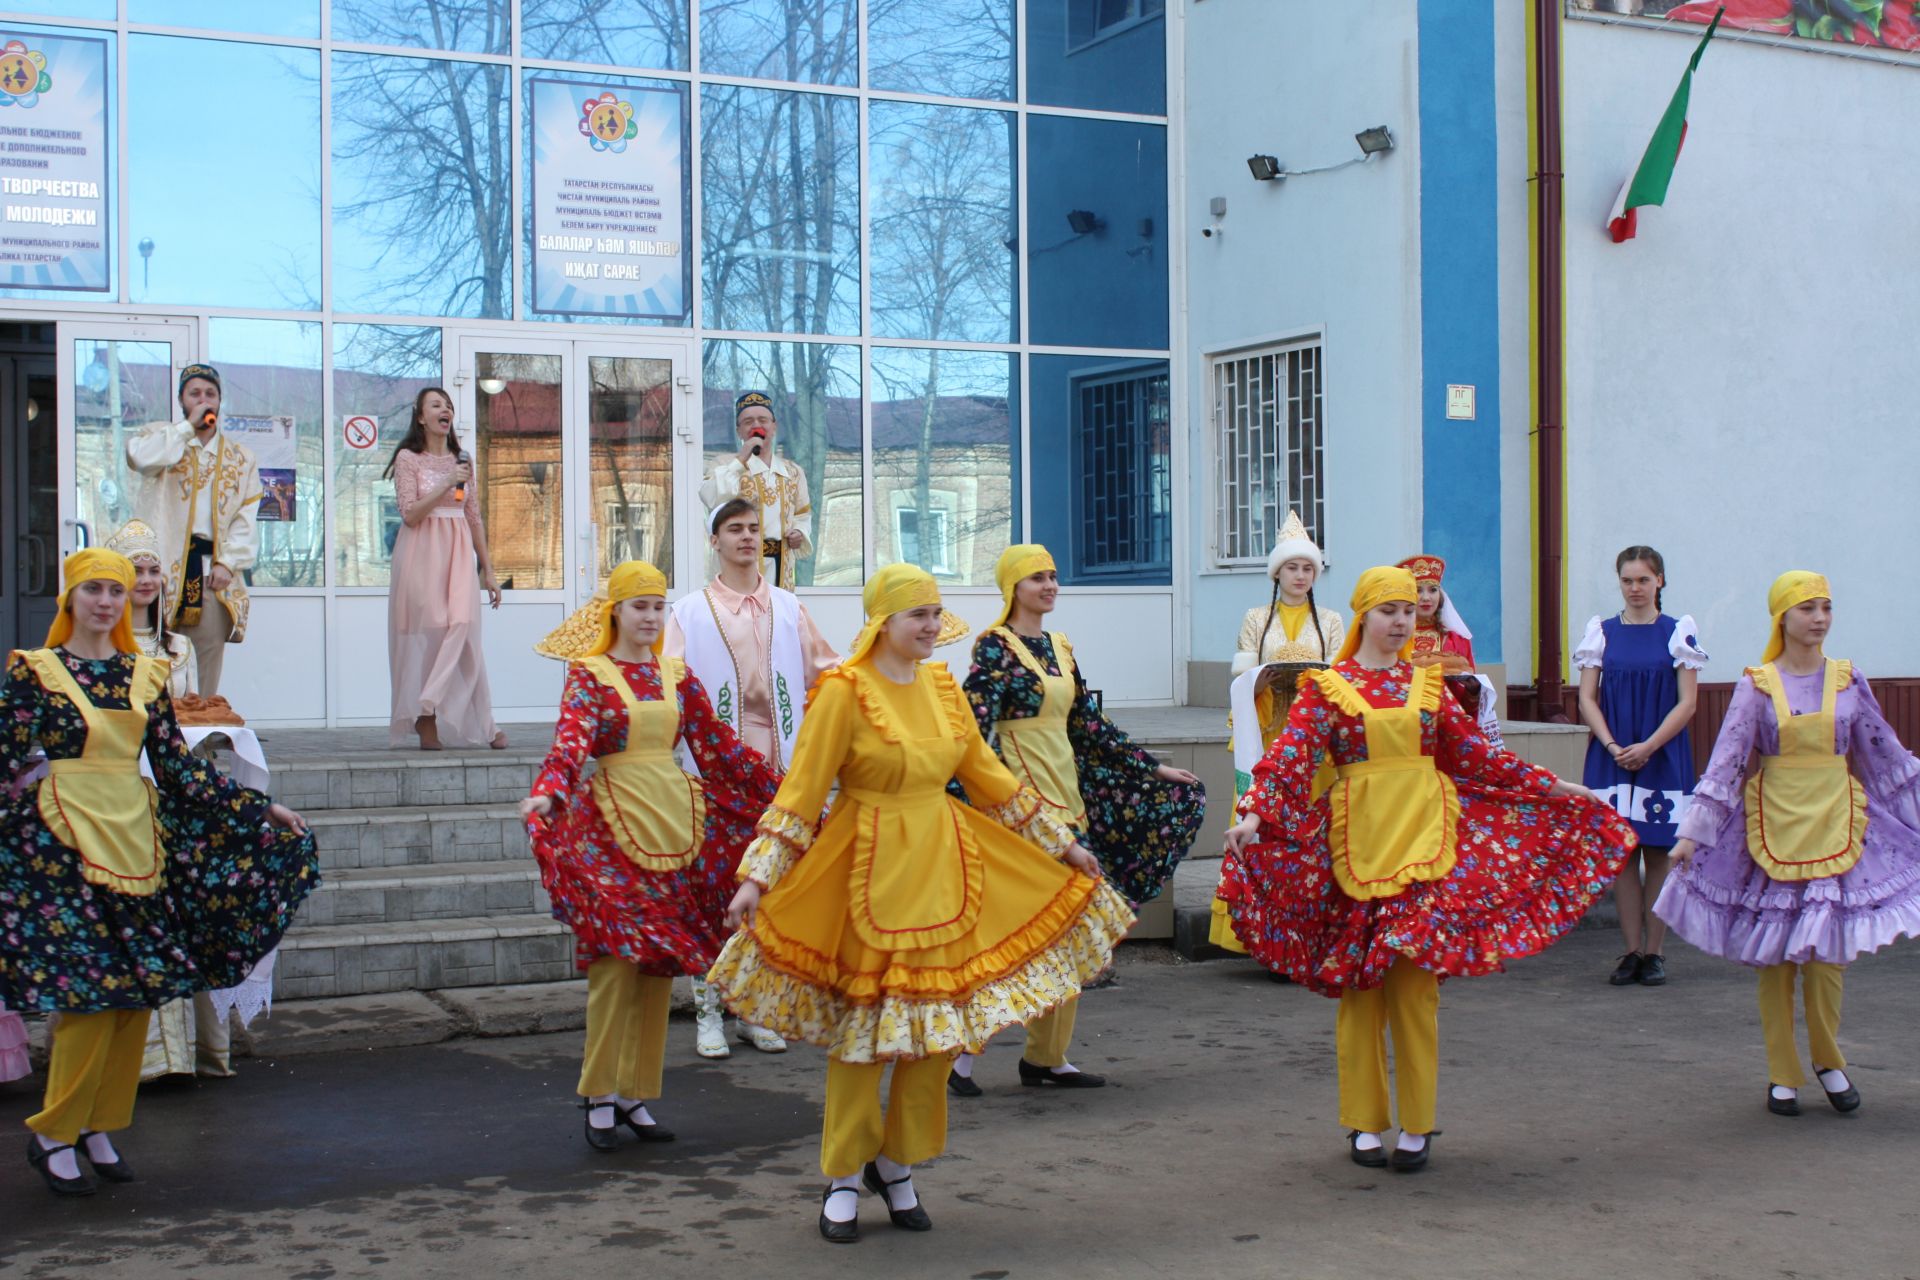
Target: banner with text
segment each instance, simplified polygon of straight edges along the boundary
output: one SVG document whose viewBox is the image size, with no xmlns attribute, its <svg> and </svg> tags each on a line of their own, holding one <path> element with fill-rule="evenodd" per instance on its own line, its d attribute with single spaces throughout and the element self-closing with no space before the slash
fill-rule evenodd
<svg viewBox="0 0 1920 1280">
<path fill-rule="evenodd" d="M 108 40 L 15 32 L 0 27 L 0 287 L 102 292 L 110 289 L 110 202 L 108 184 Z"/>
<path fill-rule="evenodd" d="M 530 83 L 530 130 L 532 142 L 533 268 L 532 310 L 539 314 L 625 316 L 683 321 L 689 290 L 685 216 L 684 93 L 674 88 L 609 87 L 589 82 L 537 79 Z"/>
</svg>

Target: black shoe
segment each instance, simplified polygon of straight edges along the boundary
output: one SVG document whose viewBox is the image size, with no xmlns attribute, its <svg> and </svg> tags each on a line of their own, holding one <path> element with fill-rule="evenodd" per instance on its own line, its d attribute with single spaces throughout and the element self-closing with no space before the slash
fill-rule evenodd
<svg viewBox="0 0 1920 1280">
<path fill-rule="evenodd" d="M 1831 1105 L 1836 1111 L 1844 1114 L 1857 1110 L 1861 1104 L 1861 1097 L 1858 1090 L 1850 1081 L 1847 1089 L 1837 1092 L 1823 1089 Z M 1816 1069 L 1816 1080 L 1819 1074 Z"/>
<path fill-rule="evenodd" d="M 831 1243 L 856 1243 L 859 1239 L 859 1228 L 857 1218 L 846 1222 L 834 1222 L 828 1219 L 824 1212 L 826 1202 L 833 1194 L 840 1193 L 853 1194 L 857 1199 L 859 1192 L 855 1187 L 843 1187 L 837 1188 L 830 1186 L 822 1196 L 823 1207 L 819 1219 L 819 1230 L 822 1238 Z"/>
<path fill-rule="evenodd" d="M 1270 981 L 1280 984 L 1291 984 L 1292 980 L 1288 974 L 1281 972 L 1269 970 L 1267 976 Z"/>
<path fill-rule="evenodd" d="M 1082 1071 L 1057 1073 L 1048 1068 L 1034 1065 L 1023 1058 L 1019 1063 L 1019 1077 L 1023 1085 L 1035 1087 L 1049 1085 L 1067 1089 L 1092 1089 L 1104 1087 L 1107 1081 L 1104 1076 Z"/>
<path fill-rule="evenodd" d="M 1438 1130 L 1425 1135 L 1426 1140 L 1418 1151 L 1408 1151 L 1395 1147 L 1388 1162 L 1393 1171 L 1407 1173 L 1416 1172 L 1426 1167 L 1432 1148 L 1434 1138 Z"/>
<path fill-rule="evenodd" d="M 1609 980 L 1610 985 L 1618 987 L 1632 984 L 1637 981 L 1643 956 L 1638 952 L 1629 952 L 1621 957 Z"/>
<path fill-rule="evenodd" d="M 973 1098 L 983 1096 L 983 1091 L 980 1086 L 969 1077 L 963 1076 L 951 1069 L 947 1081 L 947 1088 L 954 1096 Z"/>
<path fill-rule="evenodd" d="M 1775 1097 L 1770 1085 L 1767 1094 L 1767 1109 L 1774 1114 L 1784 1116 L 1797 1116 L 1801 1114 L 1801 1110 L 1797 1096 L 1784 1099 Z"/>
<path fill-rule="evenodd" d="M 913 1208 L 906 1210 L 894 1210 L 887 1190 L 890 1186 L 910 1181 L 911 1175 L 889 1182 L 883 1180 L 874 1162 L 869 1162 L 864 1168 L 862 1177 L 866 1186 L 881 1198 L 893 1225 L 900 1229 L 919 1232 L 931 1230 L 932 1224 L 922 1205 L 917 1202 Z"/>
<path fill-rule="evenodd" d="M 98 1191 L 97 1184 L 83 1175 L 72 1178 L 61 1177 L 50 1169 L 50 1157 L 64 1150 L 73 1150 L 72 1144 L 60 1144 L 49 1148 L 43 1147 L 36 1135 L 28 1134 L 28 1163 L 40 1173 L 51 1191 L 58 1195 L 75 1197 L 93 1195 Z"/>
<path fill-rule="evenodd" d="M 1357 1139 L 1362 1131 L 1354 1130 L 1347 1135 L 1350 1148 L 1350 1157 L 1354 1163 L 1363 1167 L 1374 1168 L 1386 1167 L 1390 1162 L 1383 1147 L 1364 1150 L 1357 1146 Z"/>
<path fill-rule="evenodd" d="M 98 1176 L 110 1182 L 119 1183 L 128 1183 L 135 1180 L 135 1176 L 123 1155 L 112 1163 L 103 1163 L 94 1159 L 84 1139 L 92 1135 L 92 1131 L 83 1130 L 77 1149 L 87 1160 Z"/>
<path fill-rule="evenodd" d="M 1662 986 L 1668 981 L 1663 956 L 1656 954 L 1647 954 L 1641 958 L 1638 969 L 1637 980 L 1641 986 Z"/>
<path fill-rule="evenodd" d="M 675 1141 L 675 1135 L 673 1131 L 657 1123 L 641 1124 L 633 1120 L 633 1114 L 645 1104 L 637 1102 L 632 1108 L 622 1108 L 615 1104 L 616 1126 L 625 1125 L 642 1143 L 662 1143 Z"/>
<path fill-rule="evenodd" d="M 583 1120 L 586 1142 L 597 1151 L 611 1151 L 617 1149 L 618 1108 L 610 1103 L 595 1104 L 588 1100 L 581 1100 L 580 1107 L 586 1113 Z M 599 1106 L 608 1106 L 616 1112 L 616 1124 L 605 1128 L 597 1128 L 591 1124 L 591 1112 Z"/>
</svg>

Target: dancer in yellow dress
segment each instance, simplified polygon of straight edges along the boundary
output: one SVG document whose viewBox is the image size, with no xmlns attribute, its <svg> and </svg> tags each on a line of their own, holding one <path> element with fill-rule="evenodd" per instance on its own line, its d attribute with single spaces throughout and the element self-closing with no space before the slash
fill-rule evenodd
<svg viewBox="0 0 1920 1280">
<path fill-rule="evenodd" d="M 1067 1002 L 1110 963 L 1113 946 L 1134 922 L 1132 910 L 1098 876 L 1097 863 L 995 757 L 979 734 L 963 693 L 943 666 L 922 664 L 935 648 L 964 634 L 965 627 L 942 609 L 936 581 L 916 566 L 893 564 L 870 578 L 863 593 L 867 622 L 842 665 L 823 676 L 800 733 L 789 772 L 742 862 L 729 920 L 742 924 L 708 975 L 738 1017 L 829 1049 L 821 1165 L 831 1182 L 824 1196 L 819 1230 L 831 1242 L 856 1241 L 860 1183 L 884 1197 L 894 1225 L 915 1231 L 930 1228 L 910 1178 L 913 1165 L 941 1154 L 946 1140 L 946 1079 L 953 1054 L 979 1051 L 1000 1028 L 1032 1021 Z M 970 807 L 945 791 L 957 776 L 974 803 Z M 840 792 L 823 827 L 818 819 L 837 778 Z M 890 1062 L 893 1077 L 884 1114 L 878 1092 Z"/>
</svg>

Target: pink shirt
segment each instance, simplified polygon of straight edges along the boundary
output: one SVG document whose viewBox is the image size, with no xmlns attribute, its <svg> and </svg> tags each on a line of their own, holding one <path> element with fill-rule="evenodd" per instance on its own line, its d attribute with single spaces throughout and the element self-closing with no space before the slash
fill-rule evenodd
<svg viewBox="0 0 1920 1280">
<path fill-rule="evenodd" d="M 772 692 L 770 684 L 772 607 L 770 586 L 763 575 L 752 593 L 740 594 L 717 577 L 707 584 L 723 638 L 736 660 L 740 698 L 739 735 L 747 745 L 767 759 L 774 758 L 775 735 Z M 799 610 L 799 638 L 807 685 L 810 690 L 825 671 L 839 662 L 839 656 L 824 640 L 803 604 Z M 685 657 L 685 637 L 675 616 L 670 615 L 663 639 L 663 654 L 672 657 Z"/>
</svg>

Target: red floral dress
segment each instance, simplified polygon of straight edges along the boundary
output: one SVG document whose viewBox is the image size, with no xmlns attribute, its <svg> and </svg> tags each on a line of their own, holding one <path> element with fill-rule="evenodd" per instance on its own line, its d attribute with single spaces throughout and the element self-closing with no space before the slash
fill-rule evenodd
<svg viewBox="0 0 1920 1280">
<path fill-rule="evenodd" d="M 1338 767 L 1368 759 L 1363 720 L 1334 706 L 1315 683 L 1305 681 L 1284 730 L 1258 764 L 1239 811 L 1261 817 L 1260 838 L 1228 866 L 1220 888 L 1239 937 L 1263 964 L 1324 995 L 1377 987 L 1399 955 L 1445 978 L 1500 972 L 1506 961 L 1540 952 L 1575 924 L 1613 879 L 1636 840 L 1630 826 L 1606 806 L 1583 798 L 1547 796 L 1555 776 L 1492 746 L 1453 697 L 1440 697 L 1435 712 L 1421 712 L 1421 748 L 1457 785 L 1461 806 L 1455 868 L 1437 881 L 1412 884 L 1395 896 L 1360 902 L 1347 896 L 1335 882 L 1328 839 L 1329 799 L 1308 800 L 1315 767 L 1324 754 Z M 1377 671 L 1348 660 L 1333 667 L 1374 707 L 1405 705 L 1414 668 L 1408 661 Z"/>
<path fill-rule="evenodd" d="M 699 856 L 675 872 L 642 869 L 620 850 L 581 774 L 588 759 L 625 750 L 630 716 L 618 694 L 577 664 L 569 669 L 553 745 L 531 793 L 555 800 L 550 818 L 529 820 L 530 841 L 556 918 L 568 924 L 576 936 L 576 966 L 584 972 L 596 959 L 616 955 L 654 976 L 704 975 L 730 935 L 723 922 L 727 905 L 737 886 L 733 875 L 760 815 L 776 793 L 781 777 L 715 715 L 699 681 L 688 671 L 678 685 L 681 738 L 700 767 L 706 802 L 705 832 Z M 615 662 L 639 700 L 660 701 L 661 683 L 657 664 Z"/>
</svg>

